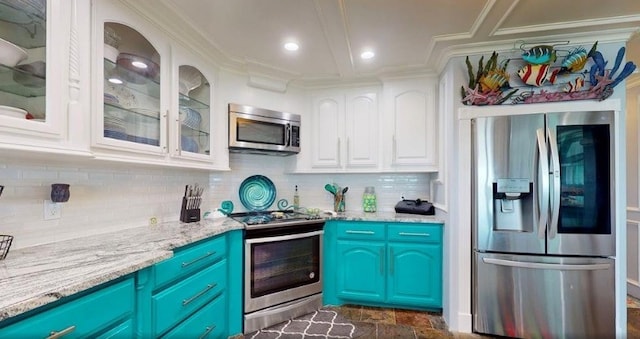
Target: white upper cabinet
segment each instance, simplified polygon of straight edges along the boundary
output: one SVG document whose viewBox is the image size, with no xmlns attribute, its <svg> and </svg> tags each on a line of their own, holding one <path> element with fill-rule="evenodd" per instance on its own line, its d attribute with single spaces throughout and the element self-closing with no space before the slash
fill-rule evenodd
<svg viewBox="0 0 640 339">
<path fill-rule="evenodd" d="M 384 86 L 384 98 L 385 104 L 382 133 L 384 157 L 383 166 L 384 171 L 403 172 L 401 171 L 434 172 L 438 171 L 437 122 L 437 114 L 435 104 L 435 94 L 437 79 L 430 77 L 385 81 Z"/>
<path fill-rule="evenodd" d="M 12 1 L 2 0 L 0 4 L 0 41 L 3 56 L 0 61 L 0 149 L 73 154 L 86 156 L 90 156 L 83 134 L 85 119 L 80 104 L 79 33 L 78 18 L 73 16 L 78 12 L 75 1 L 49 0 Z"/>
<path fill-rule="evenodd" d="M 378 167 L 378 122 L 379 118 L 378 97 L 378 90 L 374 88 L 363 88 L 359 89 L 323 91 L 314 93 L 312 101 L 311 135 L 312 139 L 311 145 L 306 144 L 311 150 L 311 171 L 328 172 L 354 171 L 375 171 Z M 297 166 L 301 170 L 303 166 Z"/>
<path fill-rule="evenodd" d="M 117 0 L 94 1 L 93 12 L 93 51 L 94 75 L 92 138 L 92 146 L 97 158 L 108 160 L 214 169 L 211 150 L 212 122 L 210 106 L 213 95 L 211 83 L 213 76 L 205 71 L 204 63 L 177 42 L 172 40 L 157 27 Z"/>
</svg>

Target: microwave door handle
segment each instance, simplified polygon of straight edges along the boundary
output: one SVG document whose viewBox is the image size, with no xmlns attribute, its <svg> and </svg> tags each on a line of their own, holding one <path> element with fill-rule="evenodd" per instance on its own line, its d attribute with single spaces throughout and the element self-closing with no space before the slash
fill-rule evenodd
<svg viewBox="0 0 640 339">
<path fill-rule="evenodd" d="M 284 146 L 286 147 L 290 147 L 291 145 L 291 140 L 292 128 L 290 123 L 287 123 L 285 129 L 285 135 Z"/>
<path fill-rule="evenodd" d="M 552 210 L 551 214 L 549 239 L 553 239 L 557 235 L 560 204 L 561 187 L 560 182 L 560 168 L 559 153 L 557 145 L 557 138 L 551 129 L 547 129 L 548 140 L 550 147 L 552 163 L 551 174 L 553 182 L 553 193 L 550 198 L 551 198 Z"/>
<path fill-rule="evenodd" d="M 537 192 L 541 192 L 534 198 L 537 203 L 537 209 L 534 208 L 534 213 L 537 212 L 538 220 L 538 238 L 543 239 L 545 238 L 545 233 L 548 216 L 549 208 L 548 204 L 549 200 L 549 166 L 544 129 L 541 128 L 536 130 L 537 146 L 537 154 L 535 155 L 538 161 L 534 162 L 536 167 L 537 183 Z"/>
</svg>

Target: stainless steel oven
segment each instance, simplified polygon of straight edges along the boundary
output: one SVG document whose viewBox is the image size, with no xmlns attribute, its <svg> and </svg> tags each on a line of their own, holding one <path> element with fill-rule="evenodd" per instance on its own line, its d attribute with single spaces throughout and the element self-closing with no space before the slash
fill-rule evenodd
<svg viewBox="0 0 640 339">
<path fill-rule="evenodd" d="M 247 225 L 245 230 L 244 283 L 244 332 L 249 333 L 316 310 L 322 306 L 322 256 L 324 220 L 296 214 L 288 214 L 281 220 L 263 216 L 255 216 L 254 221 L 243 220 Z"/>
</svg>

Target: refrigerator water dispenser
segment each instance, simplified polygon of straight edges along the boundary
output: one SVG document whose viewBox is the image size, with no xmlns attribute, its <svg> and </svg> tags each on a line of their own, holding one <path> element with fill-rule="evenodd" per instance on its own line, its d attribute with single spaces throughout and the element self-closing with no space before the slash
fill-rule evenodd
<svg viewBox="0 0 640 339">
<path fill-rule="evenodd" d="M 493 209 L 494 211 L 493 230 L 500 231 L 533 232 L 534 228 L 533 219 L 533 201 L 532 197 L 533 183 L 526 179 L 517 179 L 509 178 L 507 179 L 498 179 L 493 184 Z"/>
</svg>

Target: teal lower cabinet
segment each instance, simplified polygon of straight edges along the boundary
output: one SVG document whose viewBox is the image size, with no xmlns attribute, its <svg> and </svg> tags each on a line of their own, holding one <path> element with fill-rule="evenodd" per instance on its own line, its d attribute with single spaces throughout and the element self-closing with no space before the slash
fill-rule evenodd
<svg viewBox="0 0 640 339">
<path fill-rule="evenodd" d="M 385 246 L 384 241 L 380 243 L 348 240 L 338 240 L 337 245 L 337 257 L 341 259 L 336 268 L 336 288 L 339 297 L 345 299 L 358 300 L 374 302 L 384 302 L 385 296 L 384 291 L 386 274 L 384 269 Z"/>
<path fill-rule="evenodd" d="M 89 291 L 62 299 L 50 305 L 44 306 L 11 319 L 6 320 L 0 323 L 0 338 L 45 338 L 49 337 L 80 338 L 129 338 L 134 336 L 134 330 L 132 318 L 134 313 L 135 292 L 133 275 L 93 288 Z"/>
<path fill-rule="evenodd" d="M 242 234 L 240 230 L 232 231 L 180 248 L 176 249 L 173 257 L 141 271 L 137 274 L 138 304 L 136 330 L 136 336 L 140 338 L 156 337 L 165 338 L 181 338 L 185 337 L 208 338 L 224 338 L 242 332 L 241 286 Z"/>
<path fill-rule="evenodd" d="M 425 309 L 442 309 L 442 224 L 394 223 L 347 221 L 330 221 L 325 226 L 325 243 L 324 291 L 323 295 L 325 304 L 335 305 L 348 304 L 359 304 L 373 306 Z"/>
</svg>

